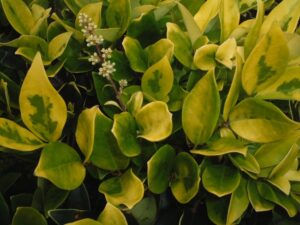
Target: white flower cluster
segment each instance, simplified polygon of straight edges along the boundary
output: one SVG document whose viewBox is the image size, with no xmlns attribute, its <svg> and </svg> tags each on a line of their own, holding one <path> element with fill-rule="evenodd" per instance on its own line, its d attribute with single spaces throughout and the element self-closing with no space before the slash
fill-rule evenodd
<svg viewBox="0 0 300 225">
<path fill-rule="evenodd" d="M 99 75 L 103 76 L 104 78 L 108 78 L 116 71 L 115 67 L 115 63 L 110 61 L 111 60 L 106 60 L 108 61 L 104 61 L 99 69 Z"/>
<path fill-rule="evenodd" d="M 83 28 L 80 30 L 82 31 L 86 39 L 87 45 L 88 47 L 97 45 L 102 44 L 104 40 L 102 35 L 97 35 L 95 34 L 95 30 L 97 27 L 96 25 L 88 15 L 83 13 L 79 13 L 78 18 L 79 22 L 79 26 Z"/>
<path fill-rule="evenodd" d="M 110 59 L 112 55 L 112 49 L 110 48 L 102 48 L 101 51 L 102 55 L 100 56 L 105 60 Z"/>
<path fill-rule="evenodd" d="M 120 92 L 122 92 L 123 88 L 127 86 L 128 86 L 128 81 L 125 79 L 121 79 L 120 81 L 119 79 Z"/>
<path fill-rule="evenodd" d="M 95 52 L 91 55 L 90 56 L 88 60 L 90 62 L 91 62 L 92 65 L 95 65 L 100 62 L 100 59 L 97 53 Z"/>
</svg>

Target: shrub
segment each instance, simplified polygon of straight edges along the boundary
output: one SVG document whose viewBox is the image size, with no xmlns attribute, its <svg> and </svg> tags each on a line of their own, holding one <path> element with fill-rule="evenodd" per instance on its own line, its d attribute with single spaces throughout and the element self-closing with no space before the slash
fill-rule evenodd
<svg viewBox="0 0 300 225">
<path fill-rule="evenodd" d="M 0 151 L 0 224 L 27 225 L 66 224 L 71 225 L 184 224 L 294 224 L 299 221 L 300 197 L 299 146 L 300 54 L 300 40 L 298 23 L 300 15 L 300 0 L 284 0 L 279 3 L 268 0 L 201 0 L 164 0 L 60 0 L 56 1 L 38 0 L 1 0 L 0 30 L 0 81 L 1 86 Z"/>
</svg>

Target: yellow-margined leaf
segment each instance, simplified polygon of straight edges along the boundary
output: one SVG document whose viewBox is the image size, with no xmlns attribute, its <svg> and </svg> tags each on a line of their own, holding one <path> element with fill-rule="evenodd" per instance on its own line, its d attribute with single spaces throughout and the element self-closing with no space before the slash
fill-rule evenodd
<svg viewBox="0 0 300 225">
<path fill-rule="evenodd" d="M 60 34 L 53 38 L 50 42 L 48 48 L 48 56 L 51 61 L 57 58 L 62 55 L 65 50 L 70 39 L 72 35 L 72 32 L 66 32 L 61 34 Z"/>
<path fill-rule="evenodd" d="M 66 225 L 105 225 L 99 222 L 89 218 L 85 218 L 85 219 L 74 221 L 76 222 L 73 222 L 65 224 Z"/>
<path fill-rule="evenodd" d="M 102 224 L 107 225 L 127 225 L 127 222 L 125 217 L 121 210 L 109 203 L 107 203 L 105 207 L 99 216 L 97 220 L 98 221 Z"/>
<path fill-rule="evenodd" d="M 30 151 L 38 149 L 44 146 L 45 145 L 42 141 L 29 131 L 14 122 L 4 118 L 0 118 L 0 145 L 7 148 L 23 151 Z"/>
<path fill-rule="evenodd" d="M 216 65 L 215 55 L 218 48 L 219 47 L 215 44 L 207 44 L 197 49 L 194 56 L 194 65 L 198 68 L 205 71 L 211 70 L 215 69 Z"/>
<path fill-rule="evenodd" d="M 160 39 L 160 40 L 153 44 L 149 46 L 145 49 L 145 51 L 148 57 L 148 66 L 151 66 L 159 61 L 164 57 L 166 56 L 169 61 L 171 61 L 174 51 L 174 46 L 173 42 L 167 39 Z"/>
<path fill-rule="evenodd" d="M 61 134 L 67 118 L 67 108 L 65 103 L 63 99 L 54 88 L 49 81 L 46 73 L 44 68 L 40 53 L 37 53 L 27 74 L 22 85 L 19 98 L 21 115 L 23 121 L 26 126 L 36 135 L 46 141 L 54 141 L 60 138 Z"/>
<path fill-rule="evenodd" d="M 81 30 L 81 28 L 79 25 L 79 14 L 82 13 L 88 15 L 92 20 L 92 21 L 96 26 L 96 28 L 100 28 L 101 26 L 101 18 L 102 2 L 97 2 L 95 3 L 91 3 L 86 5 L 82 8 L 81 8 L 76 17 L 75 26 L 77 29 Z"/>
<path fill-rule="evenodd" d="M 237 48 L 237 44 L 235 39 L 233 38 L 229 38 L 220 45 L 217 50 L 215 56 L 217 61 L 225 66 L 231 70 L 234 64 L 233 61 L 236 54 Z"/>
</svg>

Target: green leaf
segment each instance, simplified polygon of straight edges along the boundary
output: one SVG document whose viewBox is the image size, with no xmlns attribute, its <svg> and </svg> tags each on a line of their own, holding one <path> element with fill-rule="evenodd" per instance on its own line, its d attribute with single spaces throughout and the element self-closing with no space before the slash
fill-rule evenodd
<svg viewBox="0 0 300 225">
<path fill-rule="evenodd" d="M 230 126 L 236 134 L 245 139 L 256 142 L 262 143 L 266 143 L 275 141 L 280 140 L 292 133 L 299 128 L 299 124 L 291 120 L 282 112 L 275 106 L 271 103 L 255 98 L 247 98 L 236 106 L 230 114 L 229 118 Z"/>
<path fill-rule="evenodd" d="M 67 118 L 67 108 L 65 103 L 63 99 L 54 88 L 49 81 L 42 62 L 41 55 L 38 53 L 35 57 L 30 68 L 27 73 L 22 85 L 19 98 L 21 115 L 23 121 L 26 126 L 36 135 L 44 140 L 49 141 L 55 141 L 60 138 L 63 129 Z"/>
<path fill-rule="evenodd" d="M 170 61 L 171 61 L 174 51 L 174 43 L 167 39 L 160 39 L 160 40 L 153 44 L 149 46 L 145 49 L 145 53 L 147 54 L 148 62 L 148 66 L 151 66 L 159 61 L 166 56 L 166 58 Z"/>
<path fill-rule="evenodd" d="M 122 44 L 125 51 L 125 53 L 129 61 L 131 68 L 136 72 L 143 72 L 147 70 L 147 57 L 146 53 L 141 46 L 138 40 L 135 39 L 128 36 L 126 36 L 123 41 Z"/>
<path fill-rule="evenodd" d="M 221 29 L 221 42 L 224 42 L 230 35 L 235 28 L 238 27 L 240 18 L 239 5 L 237 0 L 221 0 L 220 6 L 220 10 L 219 14 Z"/>
<path fill-rule="evenodd" d="M 128 169 L 122 176 L 118 177 L 111 178 L 101 183 L 99 187 L 99 192 L 104 194 L 107 201 L 108 202 L 116 206 L 123 205 L 130 209 L 134 207 L 136 204 L 142 200 L 144 193 L 144 187 L 142 182 L 132 171 L 132 169 Z"/>
<path fill-rule="evenodd" d="M 183 102 L 188 93 L 188 92 L 183 89 L 179 84 L 174 83 L 174 84 L 170 93 L 169 94 L 169 101 L 167 102 L 169 110 L 172 112 L 174 112 L 178 111 L 182 109 Z"/>
<path fill-rule="evenodd" d="M 87 219 L 78 220 L 74 222 L 65 224 L 66 225 L 101 225 L 103 224 L 99 222 L 92 219 L 86 218 Z"/>
<path fill-rule="evenodd" d="M 291 185 L 288 179 L 284 176 L 275 176 L 277 177 L 272 177 L 272 178 L 267 180 L 268 182 L 277 188 L 281 191 L 286 195 L 288 196 L 290 194 L 291 190 Z"/>
<path fill-rule="evenodd" d="M 138 92 L 133 93 L 130 98 L 126 105 L 126 108 L 134 117 L 138 111 L 142 108 L 143 102 L 143 93 L 140 91 L 136 91 Z"/>
<path fill-rule="evenodd" d="M 37 137 L 29 131 L 14 122 L 4 118 L 0 118 L 0 145 L 4 147 L 22 151 L 29 151 L 36 150 L 44 146 L 45 144 Z"/>
<path fill-rule="evenodd" d="M 86 5 L 92 3 L 96 3 L 100 1 L 98 0 L 64 0 L 64 2 L 71 11 L 76 15 L 77 15 L 81 8 L 82 8 Z"/>
<path fill-rule="evenodd" d="M 115 42 L 118 38 L 118 35 L 120 31 L 120 28 L 116 27 L 118 28 L 107 28 L 97 29 L 94 31 L 96 35 L 102 35 L 104 40 L 111 42 Z"/>
<path fill-rule="evenodd" d="M 157 207 L 156 202 L 154 197 L 150 196 L 151 197 L 146 197 L 134 206 L 131 211 L 130 211 L 132 215 L 138 223 L 138 224 L 149 225 L 154 225 L 157 218 Z"/>
<path fill-rule="evenodd" d="M 229 155 L 229 157 L 233 164 L 238 167 L 241 171 L 250 172 L 250 173 L 259 174 L 260 172 L 260 166 L 256 159 L 255 158 L 251 153 L 248 153 L 248 154 L 244 156 L 236 154 L 233 154 Z"/>
<path fill-rule="evenodd" d="M 149 141 L 154 142 L 160 141 L 167 138 L 171 133 L 172 131 L 172 114 L 168 111 L 168 107 L 166 103 L 160 101 L 156 101 L 150 103 L 146 105 L 141 109 L 138 112 L 135 117 L 136 117 L 136 121 L 140 129 L 140 133 L 138 136 L 143 138 Z"/>
<path fill-rule="evenodd" d="M 121 210 L 109 203 L 107 203 L 105 207 L 99 216 L 97 220 L 102 224 L 109 225 L 127 225 L 127 222 L 125 217 Z"/>
<path fill-rule="evenodd" d="M 95 121 L 94 142 L 92 153 L 90 157 L 90 161 L 95 165 L 100 168 L 106 170 L 114 171 L 116 170 L 125 169 L 129 163 L 129 159 L 122 154 L 119 148 L 116 140 L 111 130 L 113 126 L 113 123 L 111 119 L 107 117 L 98 109 L 96 113 Z"/>
<path fill-rule="evenodd" d="M 218 48 L 218 46 L 214 44 L 207 44 L 197 49 L 195 53 L 193 61 L 194 61 L 194 65 L 198 68 L 205 71 L 209 70 L 213 70 L 216 66 L 216 64 L 215 55 Z"/>
<path fill-rule="evenodd" d="M 193 67 L 192 66 L 193 58 L 193 53 L 192 44 L 187 34 L 180 29 L 179 26 L 173 23 L 167 23 L 167 37 L 174 45 L 174 55 L 180 63 L 189 68 Z"/>
<path fill-rule="evenodd" d="M 79 25 L 79 14 L 82 13 L 88 15 L 88 17 L 92 19 L 92 21 L 96 26 L 96 28 L 100 28 L 101 26 L 101 18 L 102 2 L 94 2 L 96 3 L 91 3 L 87 4 L 83 7 L 81 8 L 76 17 L 75 26 L 78 30 L 81 30 L 81 28 Z"/>
<path fill-rule="evenodd" d="M 131 8 L 130 1 L 128 0 L 111 0 L 106 10 L 106 22 L 108 26 L 108 27 L 112 28 L 119 27 L 120 29 L 118 35 L 119 36 L 121 36 L 126 30 L 129 24 L 131 16 Z"/>
<path fill-rule="evenodd" d="M 66 32 L 59 35 L 58 35 L 51 40 L 48 47 L 48 54 L 49 58 L 51 61 L 61 56 L 65 50 L 70 39 L 72 35 L 72 32 Z"/>
<path fill-rule="evenodd" d="M 238 220 L 248 208 L 249 202 L 247 190 L 247 180 L 243 179 L 242 178 L 239 185 L 231 195 L 230 199 L 229 208 L 228 206 L 227 220 L 226 224 L 234 224 L 234 222 Z"/>
<path fill-rule="evenodd" d="M 249 200 L 252 206 L 256 212 L 260 212 L 272 210 L 274 208 L 274 204 L 271 202 L 263 198 L 258 191 L 256 181 L 250 179 L 248 182 L 247 188 Z"/>
<path fill-rule="evenodd" d="M 0 223 L 3 225 L 8 225 L 10 224 L 10 220 L 9 209 L 8 205 L 5 200 L 1 192 L 0 193 Z"/>
<path fill-rule="evenodd" d="M 278 25 L 274 24 L 266 35 L 261 38 L 253 49 L 251 53 L 247 59 L 243 68 L 242 75 L 242 84 L 244 88 L 248 95 L 252 95 L 252 94 L 262 90 L 272 84 L 280 78 L 286 67 L 288 63 L 289 55 L 289 50 L 287 45 L 287 41 L 282 31 Z"/>
<path fill-rule="evenodd" d="M 216 61 L 217 61 L 222 64 L 226 67 L 231 70 L 234 64 L 233 61 L 233 59 L 236 55 L 237 48 L 237 44 L 234 38 L 229 38 L 220 45 L 217 50 L 215 55 Z"/>
<path fill-rule="evenodd" d="M 85 177 L 85 167 L 82 165 L 80 157 L 76 151 L 71 147 L 66 144 L 58 142 L 52 142 L 45 147 L 42 151 L 39 162 L 34 172 L 36 176 L 42 177 L 49 180 L 53 183 L 58 187 L 65 190 L 72 190 L 80 186 L 83 181 Z"/>
<path fill-rule="evenodd" d="M 44 211 L 46 215 L 48 215 L 48 211 L 51 210 L 55 209 L 62 205 L 65 201 L 69 195 L 69 191 L 67 191 L 60 189 L 55 186 L 51 186 L 44 196 Z"/>
<path fill-rule="evenodd" d="M 296 215 L 297 213 L 297 209 L 293 202 L 291 198 L 283 193 L 273 188 L 269 185 L 265 183 L 261 182 L 260 181 L 257 185 L 258 190 L 261 196 L 267 200 L 273 202 L 278 205 L 285 209 L 289 216 L 292 217 Z"/>
<path fill-rule="evenodd" d="M 283 0 L 285 1 L 281 1 L 276 7 L 275 6 L 265 19 L 261 29 L 261 35 L 268 31 L 273 24 L 275 22 L 279 23 L 280 26 L 283 31 L 288 31 L 286 32 L 292 33 L 296 30 L 300 15 L 300 2 L 297 0 Z"/>
<path fill-rule="evenodd" d="M 220 97 L 218 92 L 217 85 L 215 80 L 213 71 L 209 71 L 194 87 L 184 100 L 182 111 L 182 124 L 184 132 L 191 141 L 196 146 L 203 143 L 207 142 L 213 133 L 218 121 L 220 110 Z"/>
<path fill-rule="evenodd" d="M 174 77 L 172 68 L 166 55 L 163 58 L 146 70 L 142 78 L 141 85 L 141 87 L 146 97 L 153 99 L 162 101 L 166 99 L 173 86 L 173 81 Z"/>
<path fill-rule="evenodd" d="M 15 1 L 7 0 L 1 0 L 2 6 L 7 19 L 11 25 L 18 33 L 23 34 L 30 34 L 35 22 L 32 14 L 30 10 L 24 1 L 20 0 L 13 0 Z"/>
<path fill-rule="evenodd" d="M 178 3 L 178 7 L 183 19 L 183 21 L 187 30 L 188 34 L 192 44 L 193 47 L 194 45 L 198 39 L 202 36 L 202 32 L 196 23 L 192 15 L 182 4 Z"/>
<path fill-rule="evenodd" d="M 133 157 L 139 155 L 141 152 L 141 147 L 137 139 L 137 126 L 134 118 L 131 114 L 127 112 L 123 112 L 123 113 L 114 115 L 114 121 L 112 129 L 112 132 L 115 137 L 117 141 L 121 151 L 125 156 L 129 157 Z"/>
<path fill-rule="evenodd" d="M 202 180 L 204 188 L 209 192 L 219 197 L 221 197 L 232 193 L 238 186 L 240 182 L 241 176 L 239 172 L 236 168 L 227 166 L 225 165 L 208 165 L 205 169 L 202 176 Z"/>
<path fill-rule="evenodd" d="M 39 213 L 36 209 L 29 207 L 18 207 L 16 213 L 15 213 L 13 218 L 12 225 L 47 225 L 47 222 L 43 215 Z"/>
<path fill-rule="evenodd" d="M 247 146 L 245 146 L 244 142 L 241 141 L 237 139 L 231 138 L 220 138 L 209 143 L 207 149 L 199 149 L 191 150 L 191 153 L 196 154 L 207 156 L 218 156 L 227 154 L 232 153 L 237 153 L 245 156 L 247 153 Z"/>
<path fill-rule="evenodd" d="M 226 225 L 227 209 L 228 209 L 229 199 L 225 197 L 219 198 L 218 198 L 210 196 L 204 200 L 206 200 L 206 202 L 207 214 L 209 218 L 214 224 L 219 225 Z"/>
<path fill-rule="evenodd" d="M 174 168 L 174 179 L 172 179 L 170 184 L 171 190 L 176 200 L 182 204 L 186 204 L 194 198 L 198 192 L 199 189 L 200 177 L 198 165 L 194 158 L 189 154 L 185 152 L 181 152 L 176 156 Z"/>
<path fill-rule="evenodd" d="M 290 100 L 293 100 L 300 101 L 300 67 L 298 66 L 294 66 L 292 67 L 288 67 L 282 74 L 279 79 L 271 84 L 267 87 L 257 92 L 257 96 L 266 99 Z"/>
<path fill-rule="evenodd" d="M 156 194 L 160 194 L 162 193 L 168 188 L 173 168 L 175 161 L 176 153 L 174 149 L 169 145 L 164 145 L 155 153 L 147 163 L 148 170 L 147 171 L 147 176 L 148 186 L 150 191 Z"/>
</svg>

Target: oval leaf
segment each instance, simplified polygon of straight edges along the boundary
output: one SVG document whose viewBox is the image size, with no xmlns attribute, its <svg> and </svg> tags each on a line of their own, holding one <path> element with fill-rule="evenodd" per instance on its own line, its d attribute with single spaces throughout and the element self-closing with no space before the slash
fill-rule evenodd
<svg viewBox="0 0 300 225">
<path fill-rule="evenodd" d="M 50 42 L 48 48 L 48 56 L 51 61 L 61 56 L 65 50 L 70 39 L 72 35 L 72 32 L 67 32 L 60 34 L 53 38 Z"/>
<path fill-rule="evenodd" d="M 97 220 L 102 224 L 107 225 L 127 225 L 127 222 L 125 217 L 121 210 L 109 203 L 107 203 L 105 207 L 99 216 Z"/>
<path fill-rule="evenodd" d="M 166 39 L 160 39 L 160 40 L 153 44 L 149 46 L 145 49 L 146 54 L 147 52 L 148 60 L 148 66 L 150 66 L 156 63 L 166 56 L 170 62 L 174 52 L 174 45 L 170 40 Z"/>
<path fill-rule="evenodd" d="M 148 186 L 150 191 L 156 194 L 160 194 L 164 192 L 167 188 L 169 185 L 170 180 L 175 160 L 176 154 L 175 150 L 170 146 L 169 145 L 165 145 L 159 149 L 151 158 L 147 163 L 148 170 L 147 171 L 147 176 Z"/>
<path fill-rule="evenodd" d="M 19 98 L 21 115 L 23 121 L 26 126 L 36 135 L 44 140 L 49 141 L 55 141 L 60 137 L 67 118 L 67 108 L 65 103 L 63 99 L 54 88 L 49 81 L 42 62 L 41 55 L 37 53 L 27 74 L 22 85 Z"/>
<path fill-rule="evenodd" d="M 42 151 L 39 162 L 34 172 L 36 176 L 42 177 L 49 180 L 53 183 L 58 187 L 65 190 L 71 190 L 75 189 L 81 185 L 85 177 L 85 167 L 82 165 L 80 157 L 76 151 L 71 147 L 63 143 L 57 142 L 52 142 L 45 147 Z"/>
<path fill-rule="evenodd" d="M 194 87 L 184 100 L 182 111 L 182 125 L 185 133 L 190 140 L 196 145 L 206 143 L 213 133 L 218 121 L 220 110 L 220 97 L 218 92 L 217 85 L 215 80 L 213 71 L 209 71 Z"/>
<path fill-rule="evenodd" d="M 194 63 L 196 67 L 202 70 L 211 70 L 215 68 L 216 66 L 216 64 L 215 55 L 218 48 L 218 46 L 214 44 L 207 44 L 197 49 L 194 56 Z"/>
<path fill-rule="evenodd" d="M 172 115 L 168 110 L 167 104 L 163 102 L 157 101 L 155 101 L 144 106 L 136 115 L 136 120 L 138 125 L 140 129 L 140 132 L 139 137 L 141 137 L 149 141 L 156 142 L 156 141 L 160 141 L 166 138 L 171 134 L 172 130 Z"/>
<path fill-rule="evenodd" d="M 242 171 L 250 172 L 255 174 L 259 174 L 260 172 L 260 168 L 259 164 L 256 160 L 255 158 L 252 154 L 248 153 L 248 154 L 244 156 L 236 154 L 232 154 L 229 156 L 232 163 L 236 166 Z"/>
<path fill-rule="evenodd" d="M 85 219 L 79 220 L 74 222 L 65 224 L 66 225 L 101 225 L 103 224 L 99 222 L 92 219 L 87 218 Z"/>
<path fill-rule="evenodd" d="M 123 205 L 130 209 L 135 206 L 138 202 L 142 200 L 144 193 L 144 187 L 142 181 L 133 173 L 131 169 L 128 169 L 122 176 L 118 177 L 111 178 L 101 183 L 99 187 L 99 192 L 104 194 L 107 201 L 112 204 L 116 206 Z"/>
<path fill-rule="evenodd" d="M 181 204 L 185 204 L 189 202 L 193 198 L 195 197 L 199 190 L 200 176 L 197 162 L 195 160 L 191 155 L 185 152 L 181 152 L 176 156 L 174 168 L 174 178 L 171 182 L 170 186 L 173 194 L 177 201 L 181 203 Z"/>
<path fill-rule="evenodd" d="M 202 176 L 202 180 L 204 188 L 209 192 L 219 197 L 221 197 L 229 194 L 233 192 L 238 186 L 240 182 L 241 177 L 239 172 L 236 168 L 227 166 L 225 165 L 210 165 L 205 168 L 205 169 Z"/>
<path fill-rule="evenodd" d="M 41 214 L 35 209 L 31 207 L 18 207 L 16 213 L 15 213 L 13 218 L 12 225 L 47 225 L 47 222 L 43 215 Z"/>
<path fill-rule="evenodd" d="M 102 2 L 94 2 L 96 3 L 91 3 L 86 5 L 80 9 L 80 10 L 77 14 L 76 18 L 75 25 L 78 30 L 80 30 L 79 21 L 79 17 L 80 13 L 82 13 L 88 15 L 88 17 L 92 19 L 92 21 L 96 26 L 96 28 L 100 28 L 101 26 L 101 18 Z M 89 2 L 91 1 L 86 1 Z"/>
</svg>

